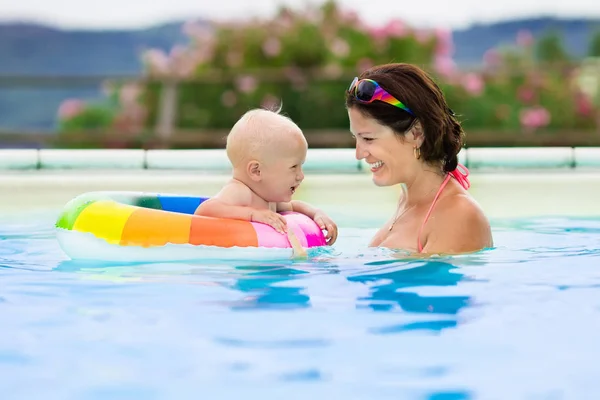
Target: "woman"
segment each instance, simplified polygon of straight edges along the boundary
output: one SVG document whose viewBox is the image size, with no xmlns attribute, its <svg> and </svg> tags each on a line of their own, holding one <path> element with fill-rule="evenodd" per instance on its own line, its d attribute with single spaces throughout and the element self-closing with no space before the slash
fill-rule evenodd
<svg viewBox="0 0 600 400">
<path fill-rule="evenodd" d="M 346 99 L 351 131 L 356 140 L 356 158 L 366 160 L 370 164 L 374 182 L 377 186 L 404 185 L 395 215 L 377 232 L 370 245 L 429 254 L 457 254 L 477 251 L 493 246 L 493 242 L 489 222 L 479 206 L 467 192 L 469 185 L 467 168 L 458 164 L 457 156 L 463 144 L 464 133 L 453 112 L 448 106 L 441 90 L 425 72 L 417 67 L 409 64 L 396 63 L 373 67 L 354 79 L 346 94 Z"/>
</svg>

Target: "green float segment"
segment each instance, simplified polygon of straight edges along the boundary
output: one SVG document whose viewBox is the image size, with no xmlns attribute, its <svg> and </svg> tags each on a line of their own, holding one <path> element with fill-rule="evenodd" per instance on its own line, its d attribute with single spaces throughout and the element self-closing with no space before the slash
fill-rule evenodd
<svg viewBox="0 0 600 400">
<path fill-rule="evenodd" d="M 87 201 L 73 206 L 64 208 L 55 225 L 57 228 L 61 228 L 67 230 L 72 230 L 74 224 L 78 217 L 84 209 L 96 201 Z"/>
</svg>

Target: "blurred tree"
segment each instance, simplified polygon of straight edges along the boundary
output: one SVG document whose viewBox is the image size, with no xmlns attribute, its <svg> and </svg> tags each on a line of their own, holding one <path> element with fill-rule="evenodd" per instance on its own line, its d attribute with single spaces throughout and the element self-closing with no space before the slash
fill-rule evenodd
<svg viewBox="0 0 600 400">
<path fill-rule="evenodd" d="M 589 47 L 588 54 L 591 57 L 600 57 L 600 29 L 597 29 L 596 31 L 591 38 Z"/>
<path fill-rule="evenodd" d="M 566 51 L 565 51 L 561 36 L 559 32 L 555 30 L 549 31 L 539 39 L 536 48 L 536 54 L 539 61 L 544 62 L 555 62 L 568 61 L 569 57 Z"/>
</svg>

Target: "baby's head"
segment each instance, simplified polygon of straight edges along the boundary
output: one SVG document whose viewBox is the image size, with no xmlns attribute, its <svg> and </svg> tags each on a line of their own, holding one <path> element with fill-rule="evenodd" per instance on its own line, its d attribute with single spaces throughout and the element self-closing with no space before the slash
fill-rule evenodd
<svg viewBox="0 0 600 400">
<path fill-rule="evenodd" d="M 233 176 L 246 184 L 256 193 L 265 200 L 271 202 L 285 202 L 290 201 L 293 194 L 304 178 L 302 167 L 306 157 L 308 144 L 300 128 L 290 119 L 277 112 L 264 109 L 254 109 L 245 113 L 232 128 L 227 139 L 227 155 L 233 167 Z"/>
</svg>

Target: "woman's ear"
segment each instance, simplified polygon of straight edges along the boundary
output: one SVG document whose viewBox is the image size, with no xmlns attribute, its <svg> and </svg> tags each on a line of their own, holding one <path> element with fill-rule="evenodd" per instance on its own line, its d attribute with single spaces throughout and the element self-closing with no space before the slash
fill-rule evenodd
<svg viewBox="0 0 600 400">
<path fill-rule="evenodd" d="M 423 143 L 424 139 L 424 135 L 423 128 L 421 122 L 417 120 L 414 124 L 409 133 L 411 139 L 416 147 L 420 147 Z"/>
</svg>

